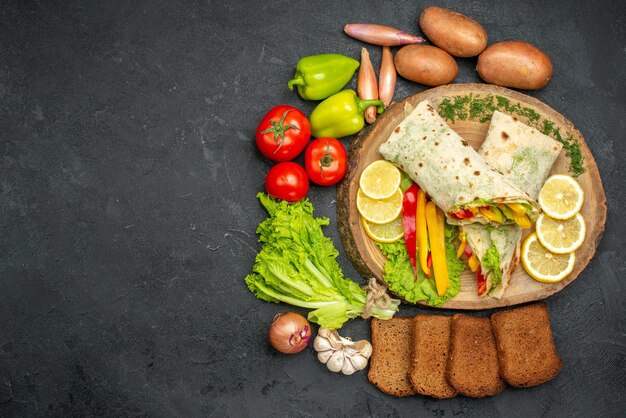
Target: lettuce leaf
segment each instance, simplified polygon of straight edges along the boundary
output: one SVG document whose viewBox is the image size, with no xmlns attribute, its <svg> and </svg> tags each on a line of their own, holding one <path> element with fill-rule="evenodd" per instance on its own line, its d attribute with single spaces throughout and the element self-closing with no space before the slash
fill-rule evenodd
<svg viewBox="0 0 626 418">
<path fill-rule="evenodd" d="M 313 310 L 308 315 L 308 319 L 324 327 L 335 329 L 340 328 L 347 320 L 359 316 L 365 307 L 366 293 L 357 283 L 344 277 L 336 259 L 339 254 L 331 239 L 324 235 L 322 227 L 329 224 L 329 218 L 313 218 L 313 206 L 307 199 L 291 204 L 285 201 L 276 200 L 263 192 L 256 195 L 270 216 L 256 228 L 263 247 L 256 257 L 252 274 L 244 278 L 249 290 L 264 301 L 278 303 L 282 302 Z M 383 319 L 390 319 L 398 309 L 399 300 L 393 299 L 391 305 L 385 309 L 374 306 L 371 315 Z"/>
<path fill-rule="evenodd" d="M 433 306 L 439 306 L 460 292 L 460 274 L 465 267 L 462 261 L 456 258 L 456 250 L 454 242 L 458 234 L 458 227 L 446 224 L 445 234 L 446 238 L 446 251 L 447 263 L 450 285 L 443 297 L 439 296 L 436 289 L 434 278 L 427 279 L 419 268 L 417 280 L 415 278 L 404 240 L 389 244 L 383 243 L 376 244 L 387 258 L 385 265 L 383 278 L 388 285 L 390 290 L 400 296 L 408 302 L 415 303 L 419 301 L 424 301 Z"/>
<path fill-rule="evenodd" d="M 481 261 L 482 265 L 486 267 L 493 272 L 491 273 L 492 282 L 491 289 L 495 289 L 502 281 L 502 272 L 500 266 L 500 262 L 499 253 L 494 243 L 486 252 L 484 256 Z"/>
</svg>

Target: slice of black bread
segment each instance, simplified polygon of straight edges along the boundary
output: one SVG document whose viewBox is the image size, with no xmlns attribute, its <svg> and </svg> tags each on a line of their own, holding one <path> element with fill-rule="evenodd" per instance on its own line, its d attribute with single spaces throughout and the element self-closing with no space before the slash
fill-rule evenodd
<svg viewBox="0 0 626 418">
<path fill-rule="evenodd" d="M 482 397 L 495 395 L 503 390 L 505 384 L 500 375 L 496 346 L 491 324 L 490 318 L 458 314 L 453 316 L 451 329 L 450 352 L 447 364 L 446 377 L 449 384 L 456 389 L 459 393 L 469 397 Z"/>
<path fill-rule="evenodd" d="M 408 374 L 409 381 L 414 389 L 420 394 L 440 398 L 450 398 L 456 396 L 457 391 L 446 381 L 445 375 L 449 349 L 452 316 L 437 315 L 416 315 L 413 320 L 413 337 L 412 366 Z"/>
<path fill-rule="evenodd" d="M 410 396 L 416 393 L 406 376 L 411 364 L 412 328 L 413 323 L 412 318 L 395 317 L 389 320 L 372 319 L 371 325 L 373 350 L 368 375 L 368 380 L 383 392 L 398 397 Z"/>
<path fill-rule="evenodd" d="M 547 306 L 543 301 L 508 310 L 495 313 L 490 317 L 496 340 L 501 374 L 510 385 L 517 387 L 529 387 L 539 385 L 552 379 L 560 373 L 563 363 L 556 351 Z"/>
</svg>

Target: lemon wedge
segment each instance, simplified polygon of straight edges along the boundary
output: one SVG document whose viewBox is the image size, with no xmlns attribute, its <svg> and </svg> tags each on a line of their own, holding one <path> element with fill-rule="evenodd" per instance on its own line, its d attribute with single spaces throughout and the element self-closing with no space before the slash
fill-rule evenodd
<svg viewBox="0 0 626 418">
<path fill-rule="evenodd" d="M 360 188 L 357 195 L 357 208 L 360 214 L 369 222 L 377 224 L 383 224 L 388 223 L 398 218 L 402 210 L 402 203 L 403 195 L 400 188 L 396 188 L 393 194 L 389 197 L 385 199 L 375 199 L 367 196 Z"/>
<path fill-rule="evenodd" d="M 400 240 L 404 235 L 402 217 L 399 216 L 389 223 L 381 224 L 372 223 L 361 217 L 362 224 L 367 235 L 375 241 L 383 243 L 390 243 Z"/>
<path fill-rule="evenodd" d="M 573 271 L 575 260 L 575 255 L 573 252 L 566 254 L 556 254 L 552 253 L 542 246 L 538 240 L 536 233 L 531 233 L 525 240 L 522 246 L 521 254 L 522 264 L 527 273 L 537 281 L 545 283 L 556 283 L 562 280 Z"/>
<path fill-rule="evenodd" d="M 572 252 L 579 248 L 584 241 L 586 228 L 585 221 L 579 212 L 571 218 L 564 220 L 554 219 L 542 213 L 537 220 L 536 227 L 537 238 L 542 245 L 551 252 L 557 254 L 564 254 Z"/>
<path fill-rule="evenodd" d="M 547 179 L 539 194 L 538 202 L 544 212 L 551 217 L 557 219 L 569 219 L 579 212 L 582 206 L 584 199 L 584 193 L 579 183 L 573 177 L 566 175 L 553 175 Z"/>
<path fill-rule="evenodd" d="M 365 168 L 361 175 L 359 184 L 361 189 L 365 195 L 373 199 L 385 199 L 391 197 L 396 191 L 400 185 L 401 181 L 401 171 L 388 161 L 382 160 L 376 160 Z"/>
</svg>

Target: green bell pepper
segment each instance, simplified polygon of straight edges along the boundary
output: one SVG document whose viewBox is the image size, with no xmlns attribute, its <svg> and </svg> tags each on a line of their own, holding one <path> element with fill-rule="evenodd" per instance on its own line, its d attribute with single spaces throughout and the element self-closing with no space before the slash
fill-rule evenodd
<svg viewBox="0 0 626 418">
<path fill-rule="evenodd" d="M 384 105 L 382 101 L 378 100 L 360 100 L 354 90 L 347 89 L 335 94 L 318 104 L 311 114 L 310 121 L 313 136 L 317 138 L 324 137 L 328 137 L 339 138 L 357 133 L 364 127 L 365 123 L 363 114 L 366 109 L 371 106 L 377 106 L 378 113 L 382 113 L 384 109 Z"/>
<path fill-rule="evenodd" d="M 356 70 L 360 65 L 358 61 L 352 58 L 337 54 L 321 54 L 302 58 L 297 64 L 295 75 L 288 83 L 289 90 L 293 90 L 296 85 L 299 94 L 302 99 L 309 100 L 322 100 L 341 90 L 352 78 Z"/>
</svg>

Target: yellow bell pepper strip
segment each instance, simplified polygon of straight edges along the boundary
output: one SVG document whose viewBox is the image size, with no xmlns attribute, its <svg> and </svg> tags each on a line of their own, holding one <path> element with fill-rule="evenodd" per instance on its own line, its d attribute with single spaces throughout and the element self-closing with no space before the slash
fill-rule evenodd
<svg viewBox="0 0 626 418">
<path fill-rule="evenodd" d="M 427 277 L 430 277 L 430 267 L 427 262 L 428 260 L 429 248 L 427 227 L 426 220 L 426 214 L 425 210 L 426 206 L 426 193 L 419 187 L 417 194 L 416 226 L 417 237 L 417 245 L 419 253 L 420 264 L 422 269 Z"/>
<path fill-rule="evenodd" d="M 465 248 L 467 244 L 466 234 L 461 232 L 460 234 L 459 232 L 459 237 L 461 241 L 456 254 L 457 259 L 458 259 L 464 254 Z"/>
<path fill-rule="evenodd" d="M 531 224 L 530 220 L 526 214 L 519 216 L 516 213 L 514 217 L 515 222 L 520 228 L 525 229 L 529 229 L 531 228 Z"/>
<path fill-rule="evenodd" d="M 523 205 L 519 203 L 507 203 L 508 206 L 513 212 L 519 216 L 527 214 L 526 213 L 526 211 Z"/>
<path fill-rule="evenodd" d="M 354 90 L 347 89 L 339 92 L 329 97 L 317 105 L 311 114 L 310 119 L 312 134 L 315 138 L 326 137 L 339 138 L 354 134 L 362 130 L 365 124 L 364 111 L 371 106 L 377 106 L 377 112 L 381 114 L 384 110 L 384 106 L 381 100 L 360 100 Z"/>
<path fill-rule="evenodd" d="M 485 216 L 489 220 L 494 222 L 501 223 L 504 221 L 504 217 L 501 211 L 497 210 L 497 208 L 483 207 L 480 208 L 480 213 Z"/>
<path fill-rule="evenodd" d="M 476 272 L 479 266 L 480 266 L 480 262 L 478 258 L 475 254 L 471 254 L 473 255 L 468 259 L 468 264 L 472 272 Z"/>
<path fill-rule="evenodd" d="M 296 85 L 300 97 L 305 100 L 322 100 L 340 91 L 352 78 L 356 70 L 359 66 L 359 62 L 352 58 L 338 54 L 321 54 L 304 57 L 298 61 L 293 79 L 288 82 L 289 89 L 292 90 Z"/>
<path fill-rule="evenodd" d="M 434 271 L 436 288 L 439 296 L 443 296 L 450 285 L 447 269 L 447 263 L 445 251 L 445 236 L 444 213 L 431 201 L 426 204 L 426 218 L 429 240 L 430 240 L 432 257 L 432 266 Z"/>
</svg>

